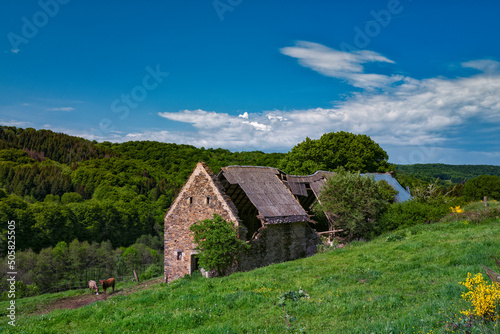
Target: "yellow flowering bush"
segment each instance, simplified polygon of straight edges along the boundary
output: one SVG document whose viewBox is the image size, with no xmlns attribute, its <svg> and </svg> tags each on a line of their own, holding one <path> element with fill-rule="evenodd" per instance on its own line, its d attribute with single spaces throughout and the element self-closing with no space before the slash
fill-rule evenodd
<svg viewBox="0 0 500 334">
<path fill-rule="evenodd" d="M 499 313 L 500 293 L 500 285 L 495 282 L 488 284 L 485 282 L 481 273 L 476 274 L 473 278 L 470 273 L 468 273 L 466 282 L 459 282 L 470 290 L 462 294 L 462 298 L 467 301 L 471 302 L 473 308 L 465 311 L 461 311 L 461 313 L 468 317 L 480 317 L 489 320 L 495 321 L 500 319 Z"/>
<path fill-rule="evenodd" d="M 464 209 L 461 209 L 460 206 L 455 206 L 457 207 L 450 207 L 451 211 L 454 213 L 460 213 L 464 212 Z"/>
</svg>

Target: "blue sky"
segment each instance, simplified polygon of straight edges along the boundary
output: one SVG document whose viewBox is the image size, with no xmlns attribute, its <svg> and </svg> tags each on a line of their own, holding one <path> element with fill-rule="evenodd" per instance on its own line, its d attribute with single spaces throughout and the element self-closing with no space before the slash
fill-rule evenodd
<svg viewBox="0 0 500 334">
<path fill-rule="evenodd" d="M 345 131 L 369 135 L 387 151 L 392 163 L 500 164 L 500 1 L 425 1 L 421 0 L 357 1 L 268 1 L 252 0 L 147 1 L 3 0 L 0 6 L 0 124 L 26 128 L 49 129 L 99 141 L 153 140 L 242 151 L 286 152 L 307 137 L 315 139 L 328 132 Z"/>
</svg>

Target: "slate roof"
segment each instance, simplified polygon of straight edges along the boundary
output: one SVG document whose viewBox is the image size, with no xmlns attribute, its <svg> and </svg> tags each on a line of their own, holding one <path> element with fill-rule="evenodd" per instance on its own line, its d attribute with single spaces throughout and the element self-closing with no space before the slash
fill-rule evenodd
<svg viewBox="0 0 500 334">
<path fill-rule="evenodd" d="M 387 173 L 367 173 L 365 174 L 360 174 L 362 175 L 366 175 L 373 176 L 375 181 L 385 180 L 383 181 L 385 181 L 395 189 L 399 193 L 395 196 L 396 198 L 396 202 L 403 202 L 408 200 L 411 199 L 411 195 L 409 191 L 401 186 L 397 180 L 391 175 Z"/>
</svg>

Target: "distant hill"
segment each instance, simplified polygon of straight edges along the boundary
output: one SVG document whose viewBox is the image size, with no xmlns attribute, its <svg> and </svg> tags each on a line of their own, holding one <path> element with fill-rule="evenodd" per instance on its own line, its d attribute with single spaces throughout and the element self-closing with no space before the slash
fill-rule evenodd
<svg viewBox="0 0 500 334">
<path fill-rule="evenodd" d="M 470 179 L 474 178 L 481 175 L 489 175 L 500 176 L 500 166 L 486 165 L 459 165 L 437 164 L 415 164 L 411 165 L 396 165 L 396 170 L 401 173 L 405 174 L 409 174 L 425 181 L 431 182 L 438 178 L 443 181 L 448 181 L 452 183 L 463 183 Z"/>
<path fill-rule="evenodd" d="M 61 133 L 57 133 L 49 130 L 36 130 L 32 128 L 23 129 L 14 127 L 0 126 L 0 150 L 5 149 L 21 149 L 26 151 L 30 157 L 40 162 L 46 158 L 62 163 L 69 164 L 86 160 L 117 156 L 111 150 L 107 150 L 99 147 L 97 142 L 92 142 L 85 139 Z"/>
</svg>

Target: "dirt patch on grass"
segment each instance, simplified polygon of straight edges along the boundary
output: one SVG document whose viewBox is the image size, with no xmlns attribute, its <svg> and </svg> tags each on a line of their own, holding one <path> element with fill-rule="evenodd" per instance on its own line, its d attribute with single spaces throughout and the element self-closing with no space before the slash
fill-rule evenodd
<svg viewBox="0 0 500 334">
<path fill-rule="evenodd" d="M 76 309 L 89 304 L 100 301 L 105 301 L 109 298 L 119 295 L 128 295 L 147 288 L 152 285 L 158 284 L 162 282 L 162 279 L 158 279 L 154 280 L 146 281 L 137 285 L 122 289 L 118 289 L 113 292 L 109 288 L 107 294 L 101 293 L 98 295 L 89 293 L 76 296 L 60 298 L 61 299 L 54 300 L 43 306 L 35 311 L 34 314 L 45 314 L 57 309 Z"/>
<path fill-rule="evenodd" d="M 52 301 L 45 305 L 40 309 L 39 309 L 33 313 L 38 314 L 45 314 L 57 309 L 74 309 L 99 301 L 107 299 L 109 295 L 99 294 L 100 295 L 89 294 L 67 297 L 59 299 Z"/>
</svg>

